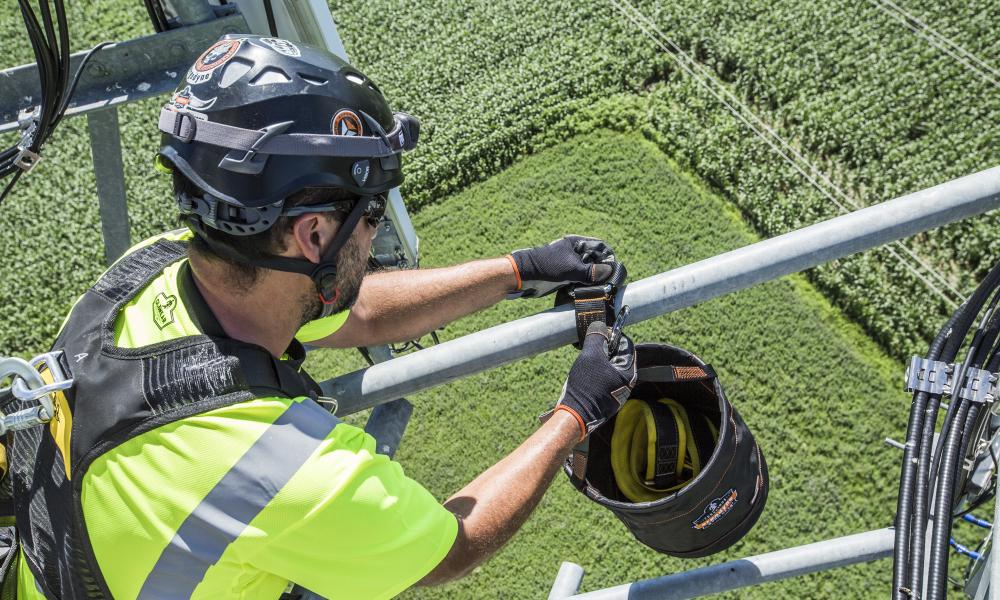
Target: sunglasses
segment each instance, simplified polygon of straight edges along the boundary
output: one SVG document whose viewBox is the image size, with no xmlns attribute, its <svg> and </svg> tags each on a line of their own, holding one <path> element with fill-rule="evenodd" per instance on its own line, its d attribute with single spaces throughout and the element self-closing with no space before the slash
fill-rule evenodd
<svg viewBox="0 0 1000 600">
<path fill-rule="evenodd" d="M 368 202 L 362 217 L 365 218 L 370 226 L 377 227 L 383 218 L 387 207 L 387 198 L 385 194 L 379 194 L 373 196 L 361 197 L 355 200 L 342 200 L 320 205 L 309 205 L 292 207 L 283 211 L 281 215 L 291 217 L 309 213 L 330 212 L 340 212 L 349 213 L 355 208 L 356 202 Z"/>
</svg>

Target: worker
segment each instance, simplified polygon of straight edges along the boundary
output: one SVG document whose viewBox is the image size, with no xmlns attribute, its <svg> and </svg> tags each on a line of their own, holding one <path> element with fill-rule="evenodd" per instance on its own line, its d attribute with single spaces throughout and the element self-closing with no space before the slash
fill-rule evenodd
<svg viewBox="0 0 1000 600">
<path fill-rule="evenodd" d="M 460 578 L 497 551 L 526 520 L 573 448 L 624 404 L 636 379 L 634 348 L 627 335 L 612 349 L 606 325 L 594 322 L 548 419 L 521 445 L 442 504 L 387 456 L 378 454 L 374 438 L 332 415 L 317 385 L 302 370 L 304 344 L 336 348 L 364 347 L 413 339 L 510 296 L 536 297 L 573 283 L 602 284 L 621 272 L 611 248 L 599 240 L 574 236 L 500 257 L 451 267 L 365 274 L 371 243 L 385 209 L 387 192 L 402 182 L 400 154 L 416 145 L 420 125 L 412 116 L 392 113 L 377 86 L 356 69 L 326 51 L 293 42 L 249 35 L 226 35 L 198 58 L 158 118 L 164 139 L 157 163 L 169 172 L 184 228 L 148 239 L 134 247 L 78 299 L 55 341 L 75 386 L 55 398 L 56 416 L 48 426 L 14 432 L 10 454 L 20 549 L 16 573 L 19 598 L 279 598 L 292 582 L 328 598 L 390 598 L 413 584 L 434 585 Z"/>
</svg>

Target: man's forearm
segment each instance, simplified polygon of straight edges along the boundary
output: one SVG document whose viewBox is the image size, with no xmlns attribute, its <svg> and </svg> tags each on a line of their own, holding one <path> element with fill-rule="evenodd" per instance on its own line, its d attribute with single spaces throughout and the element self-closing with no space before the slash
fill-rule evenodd
<svg viewBox="0 0 1000 600">
<path fill-rule="evenodd" d="M 461 577 L 498 550 L 522 525 L 537 505 L 572 448 L 579 440 L 581 433 L 577 420 L 565 411 L 556 411 L 548 421 L 514 451 L 450 498 L 443 504 L 459 519 L 459 534 L 451 550 L 442 563 L 419 583 L 425 585 L 433 585 Z"/>
<path fill-rule="evenodd" d="M 517 287 L 517 279 L 510 261 L 506 257 L 469 262 L 451 267 L 375 273 L 365 278 L 351 315 L 365 323 L 366 345 L 404 341 L 420 337 L 447 323 L 497 303 Z"/>
</svg>

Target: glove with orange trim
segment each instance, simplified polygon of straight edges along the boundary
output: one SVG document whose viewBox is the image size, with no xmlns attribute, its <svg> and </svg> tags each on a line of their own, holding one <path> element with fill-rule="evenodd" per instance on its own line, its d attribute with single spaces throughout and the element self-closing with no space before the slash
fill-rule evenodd
<svg viewBox="0 0 1000 600">
<path fill-rule="evenodd" d="M 538 297 L 546 295 L 570 284 L 594 285 L 606 283 L 617 286 L 624 282 L 626 275 L 624 266 L 616 260 L 614 252 L 603 240 L 581 236 L 569 235 L 546 245 L 512 252 L 508 257 L 517 275 L 518 289 L 508 297 Z"/>
<path fill-rule="evenodd" d="M 636 354 L 633 342 L 627 335 L 622 334 L 617 347 L 609 351 L 608 346 L 612 330 L 603 322 L 594 322 L 589 327 L 580 353 L 570 370 L 561 396 L 554 409 L 568 411 L 576 418 L 581 428 L 581 438 L 585 437 L 617 413 L 629 397 L 637 377 Z"/>
</svg>

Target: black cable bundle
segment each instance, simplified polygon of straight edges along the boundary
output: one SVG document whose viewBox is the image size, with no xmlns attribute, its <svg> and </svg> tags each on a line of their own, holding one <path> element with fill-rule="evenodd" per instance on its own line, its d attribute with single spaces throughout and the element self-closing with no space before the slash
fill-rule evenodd
<svg viewBox="0 0 1000 600">
<path fill-rule="evenodd" d="M 70 48 L 68 28 L 64 0 L 38 0 L 38 14 L 26 0 L 17 0 L 28 33 L 38 68 L 41 86 L 41 103 L 25 129 L 18 144 L 0 152 L 0 179 L 13 175 L 0 194 L 0 203 L 4 200 L 23 173 L 37 161 L 40 148 L 52 133 L 61 120 L 78 83 L 84 68 L 94 53 L 109 43 L 103 43 L 90 50 L 81 62 L 71 82 L 69 78 L 70 64 Z"/>
<path fill-rule="evenodd" d="M 986 369 L 991 372 L 1000 366 L 1000 347 L 996 344 L 1000 333 L 1000 313 L 996 310 L 1000 299 L 1000 262 L 992 269 L 969 298 L 959 307 L 933 341 L 927 355 L 928 359 L 949 364 L 954 363 L 977 317 L 983 315 L 961 363 L 955 365 L 951 378 L 951 400 L 941 427 L 938 448 L 933 451 L 933 441 L 942 395 L 919 391 L 914 394 L 908 424 L 897 506 L 893 572 L 893 599 L 904 600 L 921 597 L 924 583 L 925 551 L 931 556 L 926 568 L 927 596 L 928 600 L 944 600 L 946 591 L 949 542 L 953 520 L 962 515 L 954 511 L 962 459 L 980 439 L 973 433 L 985 431 L 983 421 L 990 416 L 990 410 L 982 411 L 982 405 L 962 397 L 958 393 L 965 385 L 971 369 Z M 934 521 L 930 546 L 926 546 L 927 522 L 932 516 Z"/>
</svg>

